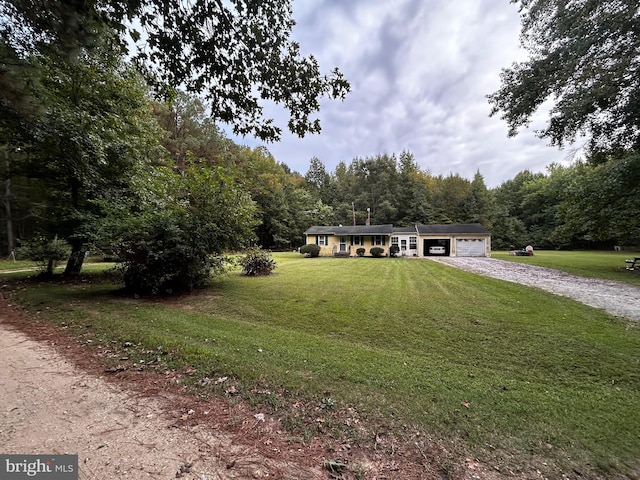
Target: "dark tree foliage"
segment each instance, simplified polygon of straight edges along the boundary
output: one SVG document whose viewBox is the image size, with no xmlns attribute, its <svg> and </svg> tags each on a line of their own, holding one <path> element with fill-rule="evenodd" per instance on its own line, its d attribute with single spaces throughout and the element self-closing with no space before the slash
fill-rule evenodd
<svg viewBox="0 0 640 480">
<path fill-rule="evenodd" d="M 515 135 L 519 127 L 528 125 L 534 113 L 546 100 L 551 99 L 553 103 L 547 127 L 537 134 L 550 140 L 552 144 L 561 146 L 584 134 L 590 139 L 591 152 L 606 151 L 616 148 L 638 148 L 640 144 L 640 10 L 638 1 L 608 0 L 511 0 L 519 5 L 522 23 L 521 44 L 529 53 L 529 59 L 503 70 L 501 88 L 488 97 L 493 108 L 491 114 L 499 114 L 508 123 L 510 135 Z"/>
<path fill-rule="evenodd" d="M 293 22 L 290 1 L 257 2 L 250 0 L 194 0 L 189 2 L 157 0 L 70 1 L 66 0 L 2 0 L 0 4 L 0 38 L 18 56 L 35 52 L 70 56 L 100 42 L 106 30 L 118 32 L 120 48 L 125 51 L 129 38 L 136 42 L 135 61 L 147 74 L 159 93 L 169 93 L 172 88 L 184 85 L 191 92 L 203 93 L 210 102 L 212 116 L 220 121 L 231 124 L 237 134 L 253 134 L 266 141 L 280 138 L 281 128 L 273 124 L 273 119 L 264 118 L 261 101 L 274 101 L 289 110 L 289 129 L 300 136 L 320 132 L 320 122 L 314 115 L 319 109 L 321 97 L 344 98 L 350 87 L 339 70 L 335 69 L 328 75 L 322 75 L 315 57 L 302 57 L 298 44 L 290 39 Z M 137 31 L 134 25 L 140 25 L 143 31 Z M 0 84 L 4 73 L 0 70 Z"/>
<path fill-rule="evenodd" d="M 23 185 L 27 192 L 20 200 L 30 219 L 31 228 L 44 232 L 49 238 L 58 235 L 71 243 L 73 250 L 65 274 L 79 273 L 87 246 L 104 214 L 99 202 L 116 200 L 128 191 L 132 171 L 142 162 L 155 156 L 157 129 L 149 111 L 147 89 L 136 70 L 124 64 L 117 53 L 104 47 L 78 53 L 77 59 L 61 62 L 46 56 L 32 56 L 16 63 L 10 74 L 25 96 L 16 100 L 7 92 L 0 92 L 11 97 L 6 101 L 0 101 L 0 111 L 9 115 L 0 117 L 0 140 L 5 146 L 7 169 L 5 181 Z M 13 193 L 3 200 L 13 202 Z"/>
<path fill-rule="evenodd" d="M 333 210 L 332 218 L 333 223 L 346 225 L 357 224 L 362 225 L 369 221 L 373 224 L 391 223 L 400 226 L 435 223 L 466 223 L 479 222 L 490 228 L 492 202 L 481 174 L 476 174 L 473 183 L 459 175 L 433 177 L 428 171 L 421 170 L 412 154 L 404 150 L 399 156 L 383 154 L 365 158 L 355 158 L 348 164 L 340 161 L 334 172 L 328 173 L 320 160 L 313 157 L 304 185 L 314 197 L 325 195 L 322 202 Z"/>
<path fill-rule="evenodd" d="M 612 157 L 605 163 L 594 165 L 592 163 L 578 164 L 572 167 L 566 182 L 568 186 L 562 190 L 562 202 L 558 211 L 559 225 L 555 235 L 561 239 L 577 239 L 585 241 L 600 242 L 614 241 L 618 244 L 627 245 L 637 243 L 640 239 L 640 154 L 629 154 L 618 157 Z"/>
</svg>

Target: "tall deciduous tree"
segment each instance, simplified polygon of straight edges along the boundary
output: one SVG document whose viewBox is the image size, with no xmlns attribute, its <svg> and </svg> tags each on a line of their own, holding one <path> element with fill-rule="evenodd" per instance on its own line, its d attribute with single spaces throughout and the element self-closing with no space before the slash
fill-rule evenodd
<svg viewBox="0 0 640 480">
<path fill-rule="evenodd" d="M 549 98 L 553 103 L 547 127 L 539 132 L 539 136 L 549 138 L 551 143 L 560 146 L 575 139 L 577 135 L 584 134 L 590 138 L 590 147 L 593 152 L 615 148 L 639 148 L 640 142 L 640 9 L 637 1 L 605 0 L 511 0 L 520 6 L 522 25 L 521 44 L 529 53 L 529 59 L 502 71 L 502 88 L 489 96 L 493 114 L 500 114 L 508 123 L 510 135 L 515 135 L 519 127 L 527 125 L 538 108 Z"/>
<path fill-rule="evenodd" d="M 104 30 L 114 30 L 119 33 L 121 46 L 124 50 L 130 38 L 137 44 L 136 60 L 161 91 L 182 85 L 192 92 L 203 93 L 210 102 L 211 113 L 214 118 L 232 125 L 236 134 L 254 134 L 263 140 L 277 140 L 282 130 L 269 118 L 264 118 L 262 101 L 273 101 L 289 111 L 288 129 L 301 136 L 321 131 L 318 118 L 314 118 L 323 97 L 342 98 L 349 92 L 349 85 L 337 67 L 329 74 L 322 74 L 315 58 L 302 56 L 298 44 L 289 38 L 294 24 L 290 1 L 216 0 L 195 0 L 191 2 L 175 2 L 163 0 L 73 0 L 2 0 L 0 4 L 0 37 L 16 52 L 55 51 L 68 56 L 98 43 Z"/>
<path fill-rule="evenodd" d="M 44 56 L 32 57 L 25 60 L 25 69 L 29 71 L 30 85 L 29 97 L 42 106 L 42 110 L 29 115 L 22 109 L 20 122 L 17 127 L 0 120 L 9 145 L 22 144 L 23 162 L 11 166 L 15 174 L 37 179 L 37 185 L 44 191 L 42 200 L 32 214 L 38 216 L 40 228 L 51 236 L 58 235 L 71 243 L 73 251 L 65 273 L 76 273 L 80 270 L 86 245 L 96 227 L 95 221 L 103 216 L 98 202 L 107 197 L 114 199 L 128 188 L 129 174 L 140 163 L 153 156 L 158 134 L 155 121 L 152 117 L 146 87 L 135 70 L 124 64 L 118 54 L 107 50 L 94 49 L 91 53 L 85 52 L 76 60 L 61 63 Z"/>
<path fill-rule="evenodd" d="M 570 168 L 551 170 L 551 180 L 564 186 L 561 190 L 561 200 L 558 210 L 559 225 L 553 235 L 557 240 L 567 242 L 573 241 L 608 242 L 609 246 L 614 243 L 623 245 L 637 243 L 640 239 L 640 183 L 640 159 L 638 154 L 629 154 L 610 158 L 607 162 L 596 165 L 589 163 L 578 163 Z"/>
<path fill-rule="evenodd" d="M 446 177 L 438 176 L 434 184 L 434 196 L 433 201 L 437 214 L 436 223 L 461 223 L 466 221 L 466 210 L 467 206 L 466 202 L 471 192 L 471 183 L 466 179 L 457 174 L 451 174 Z"/>
<path fill-rule="evenodd" d="M 471 190 L 466 202 L 466 218 L 463 220 L 468 223 L 479 223 L 489 229 L 492 227 L 490 218 L 492 210 L 492 199 L 485 184 L 483 175 L 478 170 L 475 175 L 471 183 Z"/>
<path fill-rule="evenodd" d="M 421 171 L 412 153 L 404 150 L 399 157 L 399 179 L 396 194 L 396 203 L 398 210 L 398 219 L 393 223 L 398 223 L 402 225 L 408 226 L 416 224 L 427 223 L 435 216 L 430 199 L 430 193 L 427 186 L 428 178 L 426 174 Z"/>
<path fill-rule="evenodd" d="M 324 202 L 327 203 L 332 200 L 330 193 L 331 189 L 330 187 L 331 181 L 330 175 L 327 172 L 324 163 L 316 157 L 314 157 L 310 160 L 310 164 L 307 172 L 305 176 L 306 181 L 312 194 Z"/>
<path fill-rule="evenodd" d="M 194 96 L 178 90 L 170 102 L 158 103 L 154 104 L 154 112 L 160 126 L 164 131 L 161 140 L 162 144 L 167 150 L 175 165 L 179 168 L 186 168 L 189 158 L 201 159 L 211 165 L 226 166 L 233 166 L 236 160 L 237 148 L 224 134 L 207 113 L 204 105 L 201 100 Z"/>
</svg>

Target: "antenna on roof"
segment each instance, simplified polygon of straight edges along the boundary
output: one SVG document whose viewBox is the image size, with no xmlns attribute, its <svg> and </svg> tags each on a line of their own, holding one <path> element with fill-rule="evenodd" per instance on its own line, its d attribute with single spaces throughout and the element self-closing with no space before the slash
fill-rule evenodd
<svg viewBox="0 0 640 480">
<path fill-rule="evenodd" d="M 371 223 L 371 221 L 370 208 L 367 208 L 368 217 L 367 218 L 366 224 L 368 227 Z"/>
<path fill-rule="evenodd" d="M 352 210 L 353 222 L 353 226 L 356 226 L 356 220 L 355 211 L 354 202 L 352 202 Z"/>
</svg>

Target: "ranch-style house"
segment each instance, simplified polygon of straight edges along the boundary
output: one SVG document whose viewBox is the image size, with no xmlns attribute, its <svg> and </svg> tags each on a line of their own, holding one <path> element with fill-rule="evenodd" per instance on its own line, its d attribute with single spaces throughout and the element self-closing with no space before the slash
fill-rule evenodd
<svg viewBox="0 0 640 480">
<path fill-rule="evenodd" d="M 458 256 L 490 257 L 491 253 L 491 233 L 480 224 L 468 224 L 416 225 L 409 227 L 395 227 L 391 224 L 378 225 L 334 226 L 313 226 L 304 232 L 307 244 L 315 244 L 321 247 L 320 256 L 356 256 L 357 249 L 364 248 L 366 256 L 371 256 L 370 249 L 374 247 L 381 247 L 387 256 L 392 245 L 398 245 L 398 256 Z"/>
</svg>

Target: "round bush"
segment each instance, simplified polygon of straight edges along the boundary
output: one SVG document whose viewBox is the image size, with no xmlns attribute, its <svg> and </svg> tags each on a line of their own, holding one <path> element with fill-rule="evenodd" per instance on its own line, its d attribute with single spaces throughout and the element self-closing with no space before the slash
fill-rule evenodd
<svg viewBox="0 0 640 480">
<path fill-rule="evenodd" d="M 370 249 L 370 252 L 372 256 L 378 258 L 384 256 L 384 254 L 385 252 L 383 248 L 379 247 L 374 247 Z"/>
<path fill-rule="evenodd" d="M 313 244 L 309 244 L 302 246 L 300 249 L 300 253 L 303 254 L 308 257 L 318 257 L 321 249 L 320 246 Z"/>
<path fill-rule="evenodd" d="M 357 248 L 356 252 L 357 256 L 362 257 L 364 256 L 366 251 L 365 248 L 361 247 L 359 248 Z"/>
<path fill-rule="evenodd" d="M 248 250 L 244 257 L 243 257 L 238 261 L 242 267 L 242 274 L 249 276 L 263 276 L 270 275 L 275 268 L 277 264 L 271 257 L 271 252 L 263 250 L 259 248 L 255 248 Z"/>
</svg>

